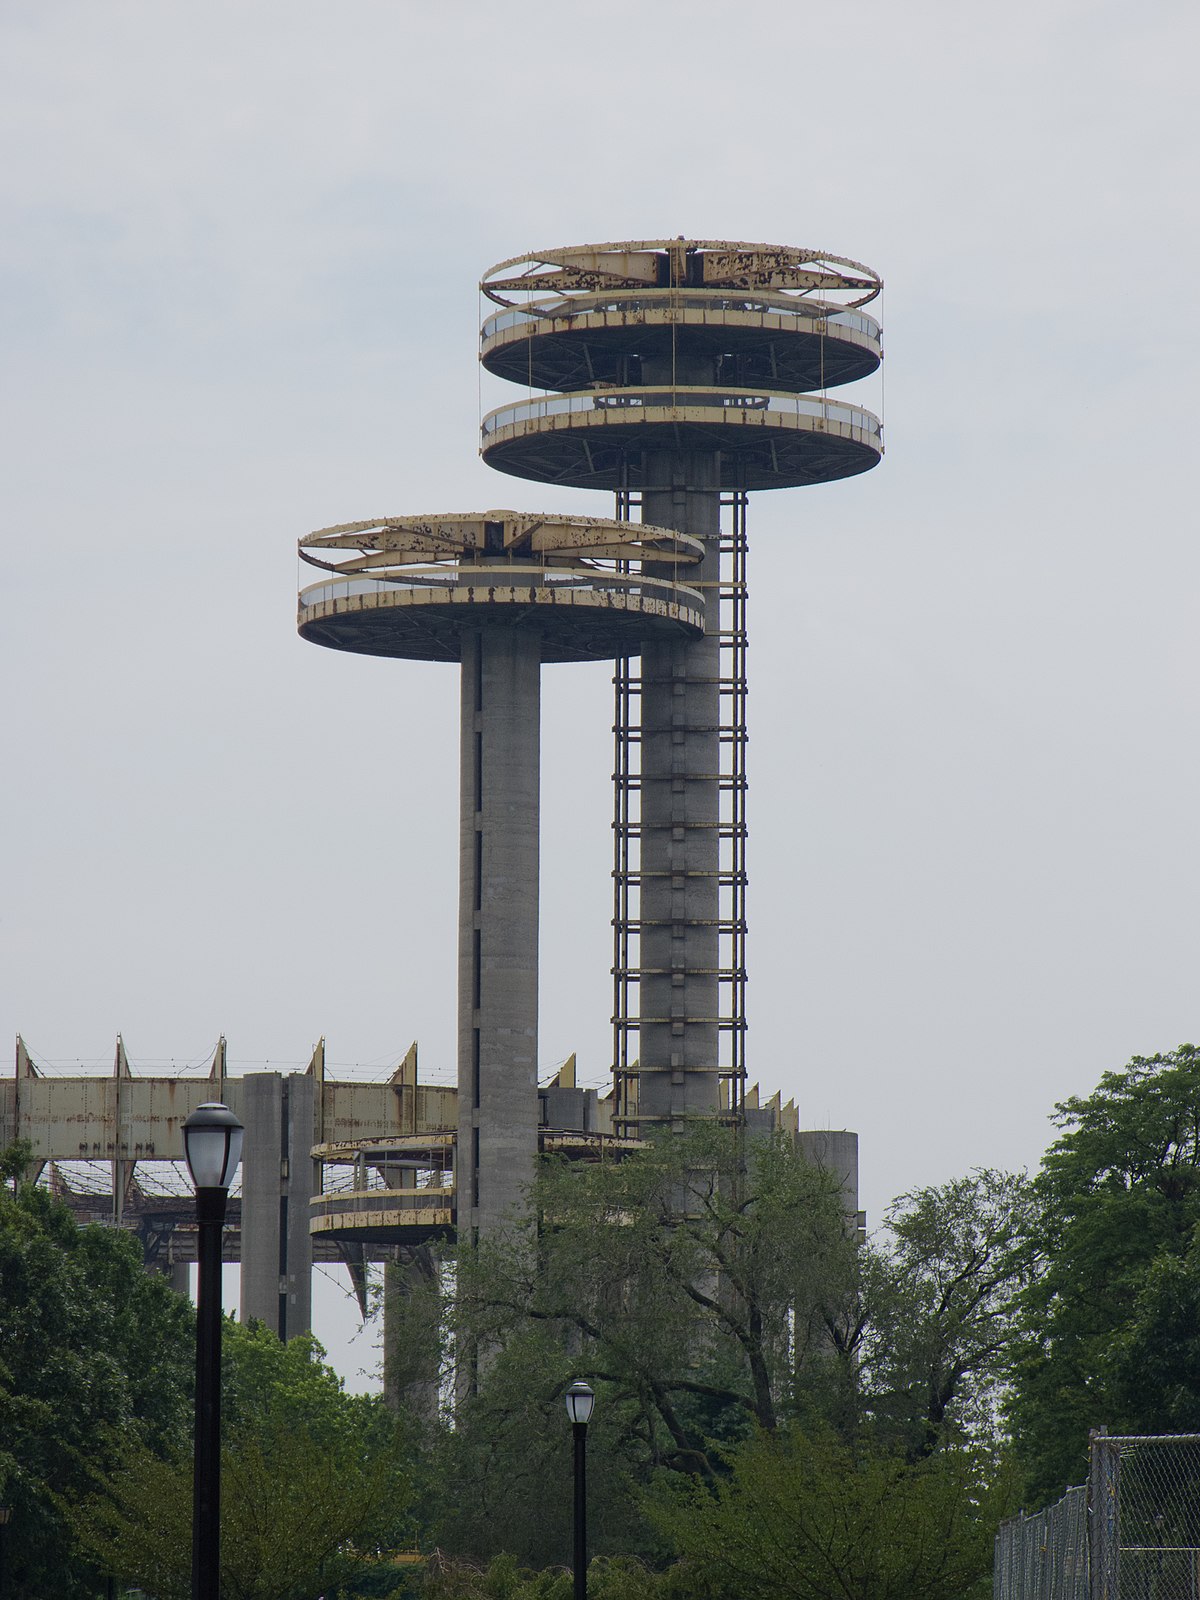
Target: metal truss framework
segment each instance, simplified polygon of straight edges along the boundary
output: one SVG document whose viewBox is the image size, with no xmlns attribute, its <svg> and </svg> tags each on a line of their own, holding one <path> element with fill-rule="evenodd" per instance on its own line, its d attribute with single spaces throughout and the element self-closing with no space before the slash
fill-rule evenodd
<svg viewBox="0 0 1200 1600">
<path fill-rule="evenodd" d="M 746 1087 L 747 779 L 747 493 L 742 489 L 723 496 L 718 598 L 720 653 L 720 802 L 718 867 L 719 1003 L 720 1070 L 723 1109 L 740 1120 Z M 641 793 L 640 657 L 617 659 L 614 672 L 613 1054 L 615 1083 L 614 1129 L 630 1135 L 638 1130 L 637 1041 L 640 1029 L 641 935 L 642 836 Z M 626 488 L 616 493 L 616 517 L 628 521 L 640 507 L 640 497 Z"/>
</svg>

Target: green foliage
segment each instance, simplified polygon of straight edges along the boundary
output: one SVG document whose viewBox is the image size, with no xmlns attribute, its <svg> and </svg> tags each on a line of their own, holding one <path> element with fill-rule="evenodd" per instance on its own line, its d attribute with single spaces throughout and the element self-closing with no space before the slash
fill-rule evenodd
<svg viewBox="0 0 1200 1600">
<path fill-rule="evenodd" d="M 570 1549 L 569 1433 L 561 1396 L 572 1377 L 587 1377 L 601 1394 L 588 1439 L 594 1549 L 599 1553 L 656 1552 L 657 1540 L 636 1509 L 636 1489 L 661 1470 L 712 1475 L 712 1448 L 761 1427 L 773 1429 L 795 1401 L 798 1350 L 811 1362 L 829 1317 L 824 1298 L 852 1278 L 854 1247 L 831 1179 L 802 1160 L 786 1140 L 746 1142 L 729 1129 L 707 1123 L 623 1160 L 579 1168 L 548 1161 L 540 1171 L 534 1195 L 536 1222 L 526 1233 L 459 1251 L 452 1315 L 459 1349 L 480 1351 L 478 1392 L 461 1408 L 455 1431 L 442 1441 L 438 1476 L 452 1487 L 435 1507 L 436 1536 L 460 1553 L 486 1559 L 505 1548 L 538 1565 L 562 1559 Z"/>
<path fill-rule="evenodd" d="M 93 1595 L 92 1579 L 74 1549 L 60 1507 L 84 1492 L 93 1463 L 114 1466 L 126 1449 L 158 1448 L 178 1436 L 188 1417 L 194 1348 L 193 1320 L 189 1306 L 159 1278 L 145 1275 L 137 1243 L 124 1232 L 96 1227 L 78 1228 L 69 1210 L 41 1189 L 26 1185 L 0 1191 L 0 1500 L 13 1508 L 6 1538 L 11 1593 L 36 1600 L 52 1595 L 67 1600 Z M 17 1181 L 28 1159 L 28 1148 L 12 1148 L 0 1163 L 8 1179 Z"/>
<path fill-rule="evenodd" d="M 545 1567 L 569 1560 L 572 1546 L 572 1435 L 562 1396 L 575 1373 L 575 1361 L 549 1328 L 520 1329 L 490 1361 L 477 1395 L 461 1407 L 455 1430 L 444 1432 L 431 1461 L 430 1539 L 440 1547 L 484 1561 L 508 1550 L 533 1566 Z M 648 1477 L 646 1444 L 634 1435 L 637 1409 L 606 1387 L 588 1430 L 589 1543 L 593 1552 L 606 1555 L 657 1548 L 658 1540 L 638 1509 L 638 1485 Z"/>
<path fill-rule="evenodd" d="M 882 1438 L 913 1460 L 928 1456 L 944 1442 L 990 1442 L 998 1432 L 997 1407 L 1008 1368 L 1021 1294 L 1037 1281 L 1042 1260 L 1036 1231 L 1040 1204 L 1033 1184 L 1022 1175 L 980 1169 L 963 1178 L 903 1195 L 888 1209 L 888 1247 L 868 1250 L 863 1263 L 859 1376 L 863 1406 Z"/>
<path fill-rule="evenodd" d="M 538 1570 L 520 1567 L 514 1558 L 507 1554 L 495 1557 L 484 1567 L 443 1557 L 434 1557 L 422 1591 L 422 1600 L 571 1600 L 574 1586 L 570 1569 L 560 1567 Z M 587 1578 L 588 1600 L 686 1600 L 689 1591 L 675 1582 L 673 1573 L 659 1574 L 636 1557 L 597 1558 L 590 1563 Z"/>
<path fill-rule="evenodd" d="M 224 1388 L 228 1398 L 223 1421 L 222 1507 L 222 1591 L 228 1600 L 309 1600 L 318 1586 L 351 1585 L 369 1558 L 410 1538 L 408 1474 L 394 1422 L 377 1398 L 346 1395 L 316 1341 L 307 1334 L 284 1345 L 264 1326 L 224 1326 Z M 79 1539 L 106 1569 L 164 1600 L 186 1600 L 190 1582 L 192 1480 L 190 1455 L 180 1453 L 162 1459 L 145 1450 L 131 1452 L 119 1468 L 98 1476 L 99 1489 L 72 1513 Z"/>
<path fill-rule="evenodd" d="M 395 1422 L 377 1396 L 348 1394 L 336 1372 L 325 1361 L 325 1350 L 311 1333 L 301 1334 L 283 1343 L 263 1322 L 242 1324 L 226 1319 L 222 1342 L 222 1417 L 224 1436 L 233 1439 L 294 1430 L 325 1450 L 342 1443 L 392 1444 Z"/>
<path fill-rule="evenodd" d="M 580 1170 L 547 1163 L 535 1187 L 537 1231 L 460 1252 L 454 1317 L 459 1347 L 484 1352 L 477 1391 L 460 1409 L 455 1431 L 443 1438 L 435 1476 L 452 1488 L 433 1506 L 435 1538 L 445 1547 L 483 1561 L 505 1550 L 538 1567 L 564 1559 L 570 1541 L 569 1442 L 561 1395 L 572 1376 L 588 1377 L 599 1393 L 588 1444 L 593 1549 L 602 1556 L 634 1552 L 660 1562 L 669 1553 L 640 1508 L 642 1493 L 665 1473 L 712 1483 L 728 1472 L 727 1452 L 751 1437 L 794 1427 L 909 1465 L 966 1443 L 993 1450 L 1018 1296 L 1037 1274 L 1036 1197 L 1025 1178 L 987 1171 L 905 1196 L 892 1208 L 885 1240 L 859 1247 L 829 1177 L 806 1163 L 786 1139 L 745 1142 L 730 1130 L 708 1124 L 624 1160 Z"/>
<path fill-rule="evenodd" d="M 996 1525 L 1008 1508 L 1006 1489 L 989 1484 L 976 1455 L 951 1449 L 913 1465 L 901 1455 L 852 1449 L 840 1443 L 792 1432 L 773 1438 L 761 1434 L 729 1453 L 728 1475 L 709 1486 L 696 1485 L 659 1507 L 658 1515 L 681 1558 L 675 1581 L 696 1600 L 919 1600 L 953 1600 L 986 1589 Z"/>
<path fill-rule="evenodd" d="M 1196 1226 L 1187 1252 L 1183 1257 L 1161 1250 L 1145 1269 L 1132 1308 L 1110 1347 L 1101 1374 L 1114 1416 L 1134 1420 L 1121 1426 L 1148 1432 L 1200 1432 L 1200 1228 Z"/>
<path fill-rule="evenodd" d="M 1045 1156 L 1038 1184 L 1044 1207 L 1041 1237 L 1048 1271 L 1025 1295 L 1026 1316 L 1011 1413 L 1032 1499 L 1051 1499 L 1085 1474 L 1087 1430 L 1103 1424 L 1118 1432 L 1159 1432 L 1171 1426 L 1200 1427 L 1200 1384 L 1196 1364 L 1195 1314 L 1200 1302 L 1196 1237 L 1200 1219 L 1200 1052 L 1188 1044 L 1169 1054 L 1133 1059 L 1125 1069 L 1105 1073 L 1092 1096 L 1067 1100 L 1056 1109 L 1063 1132 Z"/>
<path fill-rule="evenodd" d="M 222 1455 L 222 1593 L 229 1600 L 310 1600 L 321 1583 L 347 1582 L 361 1565 L 354 1547 L 390 1516 L 393 1481 L 385 1460 L 354 1455 L 344 1446 L 320 1452 L 300 1430 L 284 1429 L 272 1435 L 242 1438 Z M 190 1464 L 177 1460 L 162 1460 L 143 1450 L 104 1480 L 103 1492 L 84 1503 L 74 1515 L 80 1538 L 108 1570 L 163 1600 L 187 1600 L 190 1590 L 192 1487 Z"/>
<path fill-rule="evenodd" d="M 654 1462 L 703 1470 L 703 1433 L 726 1412 L 726 1426 L 774 1428 L 792 1387 L 791 1308 L 815 1317 L 831 1279 L 847 1273 L 852 1252 L 838 1196 L 828 1176 L 805 1162 L 784 1139 L 746 1143 L 727 1128 L 702 1124 L 683 1137 L 666 1137 L 632 1158 L 575 1171 L 554 1162 L 543 1166 L 533 1197 L 540 1225 L 534 1241 L 486 1245 L 459 1255 L 459 1305 L 468 1336 L 498 1347 L 519 1327 L 540 1324 L 581 1349 L 580 1374 L 617 1386 L 617 1394 L 637 1406 L 644 1440 Z M 829 1262 L 841 1257 L 841 1273 L 830 1273 Z"/>
</svg>

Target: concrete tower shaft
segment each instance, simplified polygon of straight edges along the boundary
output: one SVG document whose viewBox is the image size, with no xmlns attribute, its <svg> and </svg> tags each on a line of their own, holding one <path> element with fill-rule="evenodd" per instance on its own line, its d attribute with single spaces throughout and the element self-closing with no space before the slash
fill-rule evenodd
<svg viewBox="0 0 1200 1600">
<path fill-rule="evenodd" d="M 460 1180 L 458 1190 L 458 1228 L 477 1231 L 495 1218 L 518 1214 L 537 1151 L 537 1111 L 540 705 L 541 641 L 536 630 L 496 626 L 474 629 L 462 639 L 461 698 L 458 1046 Z"/>
<path fill-rule="evenodd" d="M 697 538 L 705 548 L 696 582 L 706 596 L 703 638 L 643 641 L 640 670 L 618 663 L 614 996 L 614 1061 L 619 1117 L 628 1130 L 738 1106 L 744 1074 L 745 507 L 747 491 L 826 482 L 871 469 L 882 455 L 882 427 L 875 415 L 826 392 L 874 372 L 882 355 L 880 325 L 861 309 L 882 287 L 873 271 L 847 258 L 788 247 L 680 239 L 567 247 L 507 260 L 485 274 L 480 288 L 500 308 L 482 324 L 481 361 L 496 376 L 548 391 L 491 411 L 482 419 L 482 455 L 490 465 L 524 478 L 615 490 L 619 515 L 639 504 L 643 518 Z M 731 510 L 730 528 L 721 530 L 722 503 Z"/>
<path fill-rule="evenodd" d="M 616 658 L 648 639 L 698 638 L 704 633 L 705 594 L 685 580 L 706 556 L 702 542 L 671 530 L 605 519 L 493 512 L 397 518 L 339 525 L 301 540 L 300 555 L 329 575 L 300 593 L 299 628 L 302 636 L 332 648 L 399 658 L 459 661 L 461 706 L 456 1225 L 463 1238 L 495 1231 L 519 1213 L 532 1177 L 538 1137 L 537 1093 L 540 673 L 543 662 Z"/>
<path fill-rule="evenodd" d="M 721 760 L 719 679 L 721 674 L 718 603 L 720 504 L 718 463 L 709 452 L 653 451 L 646 460 L 641 512 L 703 540 L 705 552 L 696 581 L 705 595 L 705 634 L 697 639 L 644 643 L 641 658 L 640 737 L 640 851 L 638 907 L 640 973 L 638 1119 L 656 1121 L 716 1113 L 720 1106 L 720 936 L 719 849 Z"/>
</svg>

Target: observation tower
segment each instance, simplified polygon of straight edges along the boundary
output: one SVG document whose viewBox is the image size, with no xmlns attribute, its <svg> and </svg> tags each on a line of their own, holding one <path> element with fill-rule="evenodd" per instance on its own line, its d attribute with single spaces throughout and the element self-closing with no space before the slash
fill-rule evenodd
<svg viewBox="0 0 1200 1600">
<path fill-rule="evenodd" d="M 850 259 L 809 249 L 677 238 L 542 250 L 501 262 L 485 274 L 480 289 L 498 308 L 482 325 L 480 358 L 486 370 L 529 391 L 482 418 L 481 456 L 501 471 L 541 483 L 612 491 L 621 523 L 636 510 L 645 524 L 683 534 L 702 554 L 686 575 L 703 627 L 646 631 L 627 653 L 618 650 L 615 681 L 614 1054 L 617 1129 L 629 1132 L 740 1107 L 745 1074 L 746 509 L 749 492 L 826 483 L 869 470 L 882 458 L 882 426 L 875 414 L 827 393 L 874 373 L 882 357 L 880 325 L 861 309 L 881 292 L 877 274 Z M 642 578 L 675 581 L 678 557 L 646 550 Z"/>
<path fill-rule="evenodd" d="M 542 663 L 618 658 L 637 652 L 646 640 L 679 641 L 703 636 L 705 598 L 688 578 L 706 559 L 703 542 L 682 531 L 599 518 L 491 511 L 426 517 L 406 516 L 342 524 L 302 538 L 299 555 L 327 576 L 299 593 L 300 636 L 326 647 L 374 656 L 459 662 L 461 679 L 457 1140 L 455 1224 L 461 1239 L 494 1230 L 520 1209 L 532 1178 L 538 1141 L 537 1087 L 540 675 Z"/>
</svg>

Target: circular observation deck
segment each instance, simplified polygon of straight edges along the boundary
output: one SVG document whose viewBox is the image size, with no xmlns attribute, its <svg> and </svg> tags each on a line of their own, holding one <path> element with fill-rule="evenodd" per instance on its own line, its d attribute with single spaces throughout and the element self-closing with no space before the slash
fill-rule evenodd
<svg viewBox="0 0 1200 1600">
<path fill-rule="evenodd" d="M 502 309 L 483 324 L 480 359 L 489 372 L 527 386 L 568 392 L 596 384 L 628 385 L 666 381 L 757 386 L 784 393 L 833 387 L 866 376 L 878 367 L 882 354 L 880 324 L 859 309 L 880 294 L 883 282 L 871 269 L 850 259 L 809 248 L 681 238 L 603 243 L 533 252 L 498 263 L 482 277 L 481 291 Z"/>
<path fill-rule="evenodd" d="M 647 370 L 661 372 L 684 363 L 690 374 L 703 365 L 707 381 L 741 387 L 763 385 L 777 391 L 798 392 L 831 388 L 863 378 L 877 370 L 882 357 L 881 326 L 864 312 L 776 293 L 736 294 L 722 290 L 689 291 L 649 290 L 637 294 L 613 293 L 554 298 L 498 311 L 482 324 L 480 360 L 488 372 L 523 386 L 558 391 L 578 390 L 593 384 L 638 384 Z"/>
<path fill-rule="evenodd" d="M 456 1213 L 453 1178 L 455 1139 L 452 1129 L 424 1134 L 397 1136 L 391 1139 L 317 1145 L 311 1155 L 321 1163 L 322 1192 L 311 1197 L 309 1229 L 312 1237 L 379 1243 L 423 1243 L 453 1235 Z"/>
<path fill-rule="evenodd" d="M 849 477 L 873 468 L 884 454 L 880 419 L 866 409 L 819 396 L 777 393 L 764 390 L 679 386 L 596 389 L 530 398 L 492 410 L 481 424 L 481 454 L 489 466 L 519 477 L 574 487 L 608 489 L 645 487 L 645 456 L 663 450 L 719 453 L 721 488 L 752 490 L 795 487 Z"/>
<path fill-rule="evenodd" d="M 702 592 L 663 572 L 674 565 L 685 575 L 703 556 L 702 542 L 671 530 L 608 519 L 491 511 L 483 513 L 368 520 L 317 531 L 300 541 L 300 558 L 331 576 L 300 591 L 297 626 L 302 637 L 326 647 L 393 658 L 459 660 L 463 635 L 494 624 L 523 627 L 539 634 L 543 662 L 602 659 L 637 653 L 646 637 L 698 636 L 704 629 L 705 600 Z M 336 561 L 318 552 L 352 551 Z M 647 560 L 657 564 L 653 577 L 641 572 Z"/>
<path fill-rule="evenodd" d="M 322 1191 L 311 1198 L 309 1228 L 315 1243 L 321 1239 L 379 1243 L 425 1243 L 454 1236 L 457 1220 L 457 1199 L 455 1182 L 457 1134 L 448 1129 L 375 1140 L 314 1145 L 311 1157 L 320 1164 Z M 616 1159 L 644 1147 L 640 1139 L 617 1134 L 538 1128 L 538 1151 L 573 1163 Z"/>
</svg>

